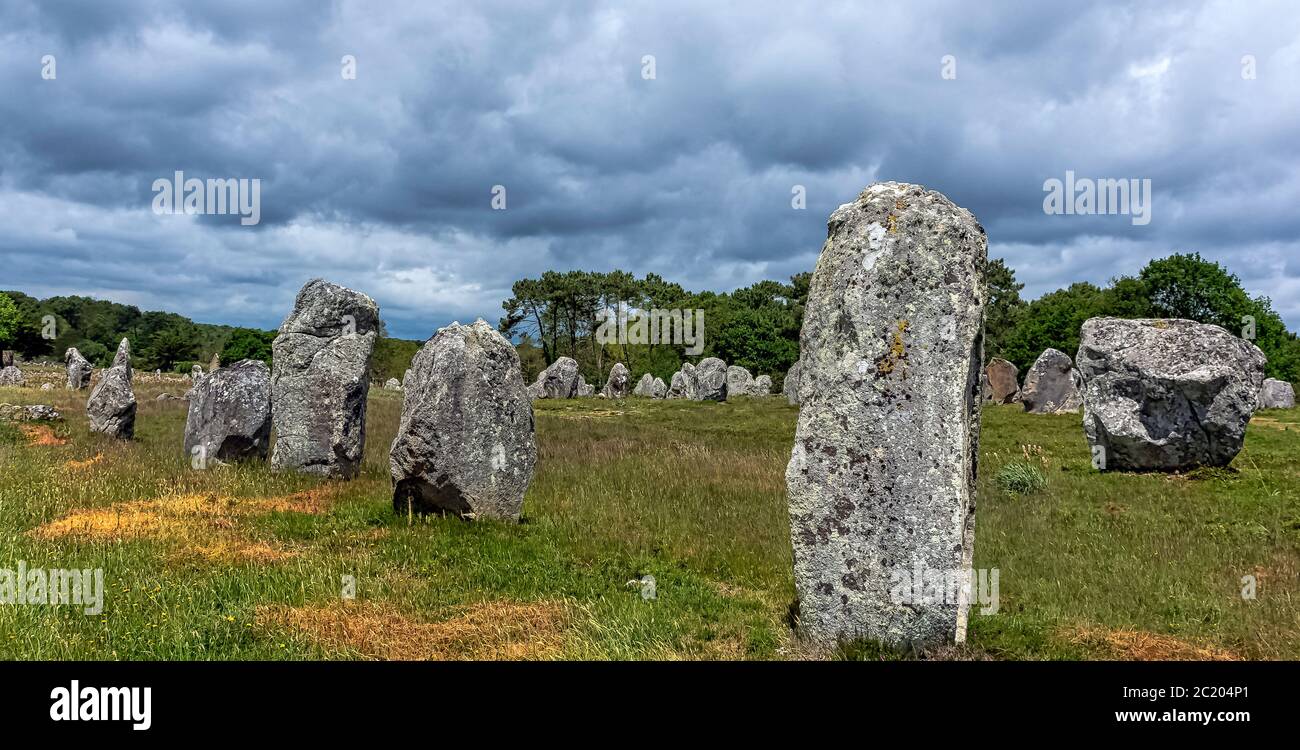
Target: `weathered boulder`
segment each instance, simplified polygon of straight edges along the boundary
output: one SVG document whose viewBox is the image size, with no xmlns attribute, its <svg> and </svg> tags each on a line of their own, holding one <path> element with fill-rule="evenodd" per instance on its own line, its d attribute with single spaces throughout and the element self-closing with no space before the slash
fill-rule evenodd
<svg viewBox="0 0 1300 750">
<path fill-rule="evenodd" d="M 577 384 L 576 395 L 580 397 L 592 397 L 594 394 L 594 386 L 587 383 L 583 377 L 579 374 Z"/>
<path fill-rule="evenodd" d="M 517 521 L 537 457 L 532 407 L 525 390 L 516 349 L 490 325 L 481 320 L 471 325 L 454 324 L 437 331 L 414 357 L 405 388 L 401 422 L 390 452 L 390 468 L 394 487 L 393 504 L 396 513 L 450 513 L 468 517 L 490 517 Z"/>
<path fill-rule="evenodd" d="M 659 377 L 655 377 L 652 382 L 650 388 L 650 397 L 654 399 L 662 399 L 666 398 L 668 388 L 663 379 Z"/>
<path fill-rule="evenodd" d="M 17 405 L 5 403 L 0 403 L 0 421 L 22 422 L 41 421 L 62 421 L 62 415 L 52 406 L 43 404 L 25 405 Z"/>
<path fill-rule="evenodd" d="M 92 364 L 74 347 L 69 347 L 65 353 L 65 363 L 67 382 L 66 388 L 70 390 L 79 390 L 89 387 L 93 369 Z"/>
<path fill-rule="evenodd" d="M 609 398 L 624 398 L 628 396 L 630 391 L 630 373 L 626 366 L 621 363 L 616 363 L 611 369 L 606 383 L 602 390 L 602 394 Z"/>
<path fill-rule="evenodd" d="M 728 396 L 750 396 L 754 379 L 750 372 L 744 367 L 733 365 L 726 368 L 726 392 Z"/>
<path fill-rule="evenodd" d="M 359 471 L 364 452 L 366 403 L 370 381 L 369 369 L 379 325 L 379 306 L 369 296 L 317 278 L 308 282 L 298 293 L 293 311 L 282 324 L 273 343 L 272 416 L 277 438 L 271 455 L 271 467 L 336 478 L 351 478 Z"/>
<path fill-rule="evenodd" d="M 1098 469 L 1175 471 L 1201 466 L 1226 466 L 1239 451 L 1262 384 L 1265 356 L 1257 347 L 1219 327 L 1180 319 L 1123 319 L 1105 317 L 1088 319 L 1083 325 L 1076 364 L 1084 382 L 1084 429 Z"/>
<path fill-rule="evenodd" d="M 671 399 L 677 399 L 696 400 L 697 384 L 694 372 L 694 366 L 688 362 L 684 362 L 678 372 L 671 377 L 668 392 L 666 398 Z"/>
<path fill-rule="evenodd" d="M 750 387 L 749 394 L 754 397 L 766 397 L 771 395 L 772 385 L 771 377 L 768 375 L 758 375 L 754 380 Z"/>
<path fill-rule="evenodd" d="M 580 376 L 577 361 L 567 356 L 561 356 L 539 374 L 533 387 L 532 392 L 537 394 L 535 398 L 575 398 L 578 394 L 579 380 Z"/>
<path fill-rule="evenodd" d="M 1287 409 L 1295 407 L 1295 392 L 1291 383 L 1270 378 L 1263 380 L 1256 409 Z"/>
<path fill-rule="evenodd" d="M 783 394 L 787 400 L 788 404 L 796 406 L 800 404 L 799 388 L 802 357 L 793 364 L 787 372 L 783 384 Z"/>
<path fill-rule="evenodd" d="M 720 359 L 713 357 L 702 359 L 694 368 L 692 374 L 695 384 L 694 400 L 702 400 L 725 401 L 727 394 L 727 365 Z"/>
<path fill-rule="evenodd" d="M 197 364 L 192 364 L 191 371 L 189 376 L 191 380 L 195 380 L 204 374 L 204 371 L 201 365 Z"/>
<path fill-rule="evenodd" d="M 184 451 L 191 457 L 193 466 L 204 468 L 211 462 L 219 463 L 250 459 L 265 459 L 270 448 L 271 418 L 271 370 L 263 361 L 244 359 L 200 377 L 190 390 L 188 412 L 184 435 Z"/>
<path fill-rule="evenodd" d="M 25 385 L 25 377 L 23 372 L 18 367 L 10 365 L 0 369 L 0 386 L 7 386 L 16 387 Z"/>
<path fill-rule="evenodd" d="M 652 397 L 652 392 L 654 384 L 655 378 L 651 373 L 644 373 L 634 388 L 631 395 L 648 398 Z"/>
<path fill-rule="evenodd" d="M 390 378 L 385 381 L 383 388 L 384 390 L 395 391 L 400 391 L 402 388 L 401 382 L 394 378 Z"/>
<path fill-rule="evenodd" d="M 801 334 L 800 409 L 794 446 L 786 474 L 800 635 L 826 648 L 846 639 L 868 638 L 891 644 L 927 644 L 964 639 L 969 602 L 960 585 L 971 566 L 980 411 L 979 392 L 983 314 L 986 297 L 986 236 L 974 217 L 939 193 L 915 185 L 887 182 L 870 185 L 855 201 L 837 208 L 828 221 L 828 237 L 815 267 Z M 932 597 L 914 597 L 913 571 L 930 581 L 945 580 Z"/>
<path fill-rule="evenodd" d="M 130 362 L 130 342 L 124 338 L 120 343 L 111 367 L 103 371 L 100 379 L 92 390 L 87 403 L 87 411 L 90 431 L 103 433 L 121 439 L 133 438 L 137 406 L 132 383 L 133 372 Z"/>
<path fill-rule="evenodd" d="M 1027 373 L 1019 396 L 1026 412 L 1038 414 L 1048 414 L 1076 412 L 1082 408 L 1081 377 L 1067 354 L 1049 347 L 1036 360 Z"/>
<path fill-rule="evenodd" d="M 1006 360 L 998 358 L 993 358 L 985 369 L 989 391 L 989 399 L 996 403 L 1003 404 L 1010 404 L 1020 401 L 1020 390 L 1018 382 L 1018 368 L 1012 363 Z"/>
</svg>

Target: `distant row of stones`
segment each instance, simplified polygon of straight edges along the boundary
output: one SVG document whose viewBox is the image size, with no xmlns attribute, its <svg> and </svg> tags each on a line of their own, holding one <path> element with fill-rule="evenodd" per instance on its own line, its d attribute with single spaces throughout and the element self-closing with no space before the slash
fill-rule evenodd
<svg viewBox="0 0 1300 750">
<path fill-rule="evenodd" d="M 723 360 L 714 357 L 704 358 L 697 366 L 687 362 L 671 377 L 671 385 L 650 373 L 644 373 L 633 387 L 630 370 L 621 362 L 613 365 L 604 385 L 598 393 L 584 380 L 576 360 L 563 355 L 539 373 L 535 381 L 526 388 L 531 400 L 588 397 L 618 399 L 633 396 L 655 399 L 673 399 L 725 401 L 729 396 L 762 397 L 771 396 L 771 376 L 761 375 L 756 378 L 744 367 L 726 365 Z"/>
</svg>

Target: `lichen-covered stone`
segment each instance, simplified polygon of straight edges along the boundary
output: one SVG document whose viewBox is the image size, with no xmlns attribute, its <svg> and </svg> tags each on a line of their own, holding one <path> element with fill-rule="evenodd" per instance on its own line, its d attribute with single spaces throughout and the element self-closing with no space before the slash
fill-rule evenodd
<svg viewBox="0 0 1300 750">
<path fill-rule="evenodd" d="M 1291 383 L 1271 378 L 1267 378 L 1263 381 L 1257 405 L 1257 409 L 1287 409 L 1295 407 L 1295 392 Z"/>
<path fill-rule="evenodd" d="M 0 369 L 0 386 L 19 387 L 25 385 L 25 376 L 21 369 L 16 366 L 11 365 Z"/>
<path fill-rule="evenodd" d="M 131 366 L 129 341 L 124 338 L 120 343 L 111 367 L 103 371 L 100 379 L 92 390 L 87 403 L 87 412 L 90 431 L 102 433 L 121 439 L 133 439 L 137 405 L 132 383 L 133 371 Z"/>
<path fill-rule="evenodd" d="M 933 600 L 914 599 L 898 578 L 917 570 L 956 581 L 969 573 L 973 546 L 983 312 L 986 296 L 986 236 L 974 217 L 942 195 L 915 185 L 888 182 L 871 185 L 855 200 L 831 213 L 827 237 L 814 271 L 801 334 L 800 409 L 794 446 L 786 474 L 800 634 L 812 643 L 828 648 L 843 640 L 867 638 L 890 644 L 927 644 L 964 639 L 968 603 L 959 585 Z"/>
<path fill-rule="evenodd" d="M 772 385 L 772 381 L 770 375 L 758 375 L 754 380 L 750 387 L 749 394 L 754 397 L 766 397 L 771 395 Z"/>
<path fill-rule="evenodd" d="M 790 368 L 786 374 L 783 385 L 783 393 L 789 405 L 797 406 L 800 404 L 799 385 L 802 359 L 798 359 Z"/>
<path fill-rule="evenodd" d="M 490 325 L 480 319 L 472 325 L 453 324 L 436 332 L 415 356 L 405 384 L 401 422 L 390 452 L 390 468 L 394 488 L 393 505 L 396 513 L 448 513 L 470 518 L 518 519 L 537 456 L 532 407 L 523 382 L 518 356 L 514 347 Z"/>
<path fill-rule="evenodd" d="M 565 356 L 561 356 L 539 374 L 530 392 L 536 398 L 572 398 L 577 397 L 580 378 L 578 364 L 575 359 Z"/>
<path fill-rule="evenodd" d="M 65 365 L 67 381 L 66 388 L 70 390 L 79 390 L 89 387 L 93 369 L 92 364 L 74 347 L 69 347 L 65 353 Z"/>
<path fill-rule="evenodd" d="M 629 395 L 631 386 L 630 381 L 630 373 L 627 367 L 621 363 L 616 363 L 611 369 L 606 383 L 601 392 L 605 397 L 613 399 L 624 398 Z"/>
<path fill-rule="evenodd" d="M 713 357 L 702 359 L 692 370 L 692 374 L 695 385 L 693 399 L 701 401 L 707 400 L 720 401 L 725 401 L 727 396 L 727 378 L 728 368 L 723 360 Z"/>
<path fill-rule="evenodd" d="M 726 371 L 726 387 L 728 396 L 750 396 L 753 383 L 753 376 L 746 368 L 731 364 Z"/>
</svg>

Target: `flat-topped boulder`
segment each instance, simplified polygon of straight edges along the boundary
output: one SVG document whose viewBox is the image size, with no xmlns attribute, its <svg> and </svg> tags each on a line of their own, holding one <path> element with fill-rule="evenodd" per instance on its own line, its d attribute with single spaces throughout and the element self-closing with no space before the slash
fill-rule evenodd
<svg viewBox="0 0 1300 750">
<path fill-rule="evenodd" d="M 276 437 L 270 464 L 276 469 L 285 469 L 332 478 L 353 478 L 360 469 L 364 451 L 366 403 L 370 382 L 369 369 L 380 322 L 378 305 L 365 294 L 316 278 L 305 285 L 296 297 L 294 309 L 282 324 L 273 343 L 272 414 Z M 220 365 L 215 356 L 213 366 Z"/>
<path fill-rule="evenodd" d="M 1179 319 L 1125 319 L 1104 317 L 1088 319 L 1083 325 L 1076 364 L 1083 379 L 1084 430 L 1093 452 L 1095 465 L 1104 470 L 1179 471 L 1202 466 L 1227 466 L 1240 450 L 1264 379 L 1265 356 L 1257 347 L 1218 326 Z"/>
</svg>

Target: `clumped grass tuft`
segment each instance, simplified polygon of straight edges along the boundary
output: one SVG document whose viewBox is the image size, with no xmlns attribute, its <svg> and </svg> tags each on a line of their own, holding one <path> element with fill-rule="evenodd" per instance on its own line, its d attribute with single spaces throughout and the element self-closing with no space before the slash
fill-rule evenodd
<svg viewBox="0 0 1300 750">
<path fill-rule="evenodd" d="M 1046 489 L 1047 481 L 1041 469 L 1029 463 L 1013 462 L 1002 467 L 997 474 L 998 485 L 1006 492 L 1010 494 L 1023 495 L 1037 494 Z"/>
</svg>

